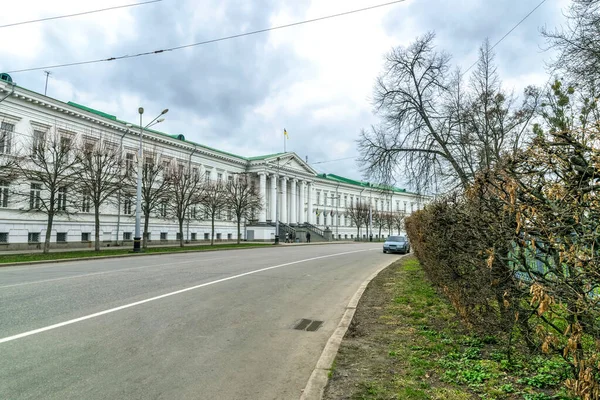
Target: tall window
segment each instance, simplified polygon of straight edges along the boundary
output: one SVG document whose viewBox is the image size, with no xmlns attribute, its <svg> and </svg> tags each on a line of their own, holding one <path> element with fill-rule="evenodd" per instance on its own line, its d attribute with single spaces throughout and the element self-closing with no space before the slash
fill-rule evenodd
<svg viewBox="0 0 600 400">
<path fill-rule="evenodd" d="M 197 167 L 193 167 L 195 168 L 192 168 L 192 174 L 194 178 L 194 179 L 198 179 L 199 177 L 199 171 Z"/>
<path fill-rule="evenodd" d="M 62 137 L 61 135 L 60 141 L 61 151 L 64 152 L 68 152 L 71 150 L 72 138 L 69 136 L 63 135 Z"/>
<path fill-rule="evenodd" d="M 235 178 L 231 175 L 228 176 L 228 181 L 230 184 L 233 183 L 234 179 Z"/>
<path fill-rule="evenodd" d="M 197 215 L 197 207 L 195 206 L 194 205 L 191 209 L 190 213 L 190 217 L 194 219 L 196 219 Z"/>
<path fill-rule="evenodd" d="M 166 218 L 167 216 L 167 203 L 168 202 L 164 201 L 160 204 L 159 213 L 161 217 Z"/>
<path fill-rule="evenodd" d="M 348 197 L 346 194 L 344 197 L 344 207 L 347 207 L 348 205 Z"/>
<path fill-rule="evenodd" d="M 125 172 L 126 176 L 130 176 L 133 170 L 134 156 L 134 154 L 132 153 L 128 153 L 126 154 L 125 163 Z"/>
<path fill-rule="evenodd" d="M 318 190 L 316 194 L 317 195 L 316 198 L 316 204 L 319 205 L 320 205 L 320 193 Z"/>
<path fill-rule="evenodd" d="M 84 193 L 82 198 L 82 202 L 81 211 L 87 213 L 89 213 L 91 208 L 91 198 L 89 194 L 90 193 Z"/>
<path fill-rule="evenodd" d="M 40 158 L 40 160 L 43 156 L 43 148 L 45 140 L 45 132 L 40 130 L 34 130 L 33 135 L 33 140 L 32 144 L 31 155 L 34 157 Z"/>
<path fill-rule="evenodd" d="M 125 197 L 123 205 L 123 213 L 126 214 L 132 214 L 132 198 L 128 196 L 126 197 Z"/>
<path fill-rule="evenodd" d="M 223 175 L 222 173 L 218 173 L 217 176 L 217 181 L 220 182 L 223 180 Z"/>
<path fill-rule="evenodd" d="M 11 148 L 12 137 L 14 130 L 14 125 L 6 122 L 1 122 L 0 127 L 0 154 L 10 154 Z"/>
<path fill-rule="evenodd" d="M 8 207 L 9 189 L 9 183 L 6 181 L 0 181 L 0 207 L 4 208 Z"/>
<path fill-rule="evenodd" d="M 58 210 L 61 211 L 66 211 L 67 195 L 67 188 L 63 186 L 59 188 L 58 193 Z"/>
<path fill-rule="evenodd" d="M 407 203 L 405 200 L 404 203 L 403 210 L 405 214 L 407 211 Z"/>
<path fill-rule="evenodd" d="M 210 182 L 211 178 L 211 171 L 206 171 L 205 174 L 205 182 L 208 183 Z"/>
<path fill-rule="evenodd" d="M 396 201 L 396 211 L 400 211 L 400 202 L 398 201 Z"/>
<path fill-rule="evenodd" d="M 35 183 L 31 183 L 30 188 L 30 209 L 39 209 L 41 205 L 41 184 Z"/>
</svg>

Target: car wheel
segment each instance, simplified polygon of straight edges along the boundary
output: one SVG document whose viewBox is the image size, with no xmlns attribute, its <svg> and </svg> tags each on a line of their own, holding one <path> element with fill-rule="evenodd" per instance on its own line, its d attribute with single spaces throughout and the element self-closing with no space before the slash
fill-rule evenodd
<svg viewBox="0 0 600 400">
<path fill-rule="evenodd" d="M 386 254 L 387 253 L 386 250 L 383 250 L 383 253 Z"/>
</svg>

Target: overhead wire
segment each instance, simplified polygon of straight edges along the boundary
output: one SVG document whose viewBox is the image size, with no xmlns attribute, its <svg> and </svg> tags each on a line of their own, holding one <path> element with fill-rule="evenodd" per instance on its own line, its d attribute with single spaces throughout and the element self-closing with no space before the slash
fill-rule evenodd
<svg viewBox="0 0 600 400">
<path fill-rule="evenodd" d="M 83 61 L 27 68 L 8 71 L 8 73 L 14 73 L 34 71 L 39 70 L 61 68 L 66 67 L 99 63 L 159 54 L 161 53 L 175 51 L 233 39 L 267 32 L 306 24 L 353 14 L 405 2 L 407 0 L 396 0 L 390 2 L 339 13 L 277 26 L 257 30 L 203 41 L 156 50 L 148 51 L 135 54 L 118 56 L 108 58 Z"/>
<path fill-rule="evenodd" d="M 151 0 L 146 2 L 135 3 L 117 6 L 109 7 L 101 9 L 87 11 L 59 16 L 49 17 L 38 19 L 0 25 L 0 28 L 4 28 L 16 26 L 41 22 L 72 17 L 85 15 L 119 9 L 132 7 L 150 4 L 160 2 L 164 0 Z"/>
</svg>

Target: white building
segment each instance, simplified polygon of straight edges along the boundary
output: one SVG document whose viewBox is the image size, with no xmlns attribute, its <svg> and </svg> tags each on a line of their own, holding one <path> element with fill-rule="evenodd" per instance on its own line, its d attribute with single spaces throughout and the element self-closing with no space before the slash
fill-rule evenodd
<svg viewBox="0 0 600 400">
<path fill-rule="evenodd" d="M 144 148 L 160 152 L 165 159 L 188 160 L 208 179 L 232 179 L 234 174 L 249 172 L 254 178 L 264 201 L 264 208 L 257 214 L 257 221 L 248 222 L 242 232 L 243 238 L 250 240 L 274 240 L 278 210 L 282 237 L 287 230 L 297 229 L 297 237 L 304 241 L 304 232 L 310 231 L 314 240 L 321 240 L 322 231 L 329 227 L 327 236 L 335 240 L 353 239 L 357 238 L 357 229 L 346 216 L 346 207 L 358 200 L 370 202 L 373 210 L 384 210 L 409 214 L 423 205 L 424 198 L 401 189 L 383 191 L 374 185 L 329 174 L 319 174 L 293 152 L 245 158 L 189 141 L 182 135 L 169 135 L 149 128 L 143 132 Z M 5 73 L 0 80 L 0 119 L 3 131 L 9 133 L 0 143 L 0 152 L 5 158 L 15 154 L 27 154 L 27 145 L 38 132 L 54 131 L 66 135 L 75 135 L 112 137 L 115 144 L 121 146 L 126 162 L 136 163 L 140 127 L 120 120 L 116 117 L 72 102 L 65 103 L 15 85 Z M 29 210 L 29 202 L 12 195 L 14 186 L 33 190 L 35 182 L 25 182 L 21 179 L 11 182 L 0 182 L 0 249 L 37 248 L 45 236 L 46 214 Z M 67 215 L 56 217 L 52 231 L 51 247 L 93 246 L 94 219 L 93 210 L 73 206 Z M 101 210 L 101 237 L 105 246 L 133 240 L 135 221 L 135 200 L 109 203 Z M 175 241 L 178 235 L 177 222 L 169 218 L 153 215 L 150 222 L 150 240 L 153 244 Z M 210 221 L 191 219 L 185 224 L 184 239 L 190 241 L 208 240 L 210 236 Z M 225 215 L 216 224 L 216 240 L 235 240 L 237 235 L 235 223 Z M 367 233 L 363 228 L 360 233 L 361 238 L 366 238 Z M 374 228 L 373 235 L 379 234 Z"/>
</svg>

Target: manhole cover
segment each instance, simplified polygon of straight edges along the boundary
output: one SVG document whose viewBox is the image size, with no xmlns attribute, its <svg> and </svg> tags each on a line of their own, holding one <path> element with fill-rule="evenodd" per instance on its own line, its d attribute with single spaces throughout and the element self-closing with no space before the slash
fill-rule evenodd
<svg viewBox="0 0 600 400">
<path fill-rule="evenodd" d="M 313 332 L 317 330 L 323 325 L 324 321 L 320 321 L 307 319 L 303 319 L 293 328 L 297 330 L 309 331 Z"/>
</svg>

